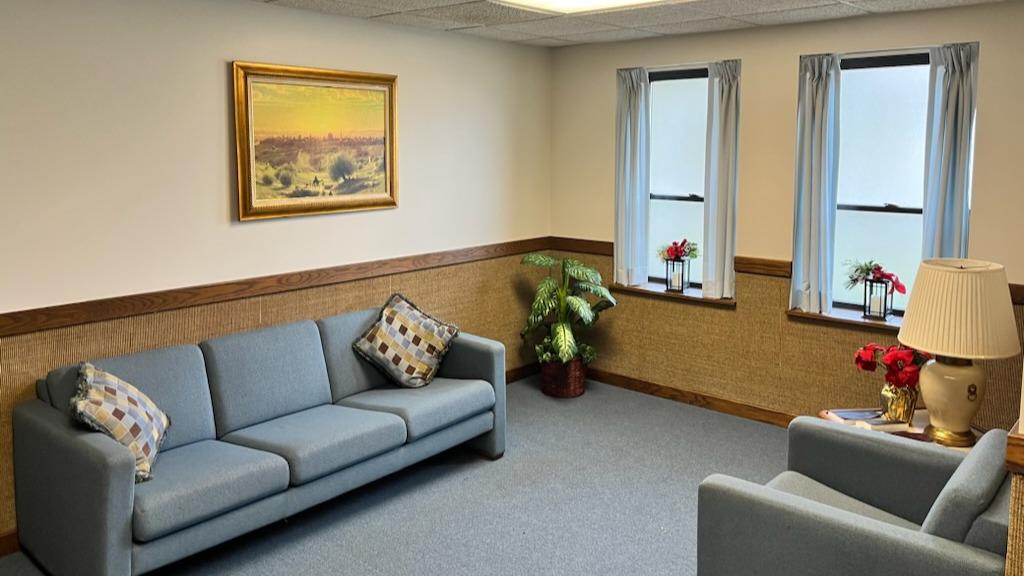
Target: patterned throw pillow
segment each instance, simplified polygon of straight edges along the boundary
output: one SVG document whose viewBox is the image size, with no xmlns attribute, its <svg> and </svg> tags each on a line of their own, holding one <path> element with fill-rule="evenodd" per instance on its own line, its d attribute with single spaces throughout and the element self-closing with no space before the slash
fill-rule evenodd
<svg viewBox="0 0 1024 576">
<path fill-rule="evenodd" d="M 171 422 L 150 398 L 136 388 L 113 375 L 98 369 L 89 363 L 83 363 L 80 369 L 77 394 L 71 399 L 71 411 L 73 418 L 91 428 L 108 435 L 131 450 L 135 458 L 135 480 L 139 483 L 150 478 L 152 466 Z"/>
<path fill-rule="evenodd" d="M 380 317 L 353 345 L 355 351 L 377 367 L 398 385 L 410 388 L 416 388 L 428 385 L 435 375 L 452 339 L 458 335 L 458 327 L 437 320 L 422 312 L 400 294 L 394 294 L 382 310 Z"/>
</svg>

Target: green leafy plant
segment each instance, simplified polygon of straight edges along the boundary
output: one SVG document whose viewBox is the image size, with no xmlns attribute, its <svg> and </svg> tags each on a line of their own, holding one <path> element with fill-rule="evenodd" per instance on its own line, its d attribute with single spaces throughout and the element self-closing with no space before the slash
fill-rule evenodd
<svg viewBox="0 0 1024 576">
<path fill-rule="evenodd" d="M 595 353 L 593 347 L 578 340 L 574 329 L 581 327 L 589 327 L 596 322 L 601 312 L 616 306 L 616 301 L 608 289 L 602 285 L 602 277 L 596 270 L 575 259 L 567 258 L 560 260 L 546 254 L 532 253 L 522 258 L 522 264 L 549 269 L 549 275 L 543 278 L 538 284 L 526 325 L 520 334 L 524 338 L 542 328 L 545 336 L 534 348 L 540 362 L 552 362 L 556 360 L 567 363 L 578 357 L 587 365 L 595 359 Z M 551 274 L 556 268 L 560 273 L 560 279 Z"/>
</svg>

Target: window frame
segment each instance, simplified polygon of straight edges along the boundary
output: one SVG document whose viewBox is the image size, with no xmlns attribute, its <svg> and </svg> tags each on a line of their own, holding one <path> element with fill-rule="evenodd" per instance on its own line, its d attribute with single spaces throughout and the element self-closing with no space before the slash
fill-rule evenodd
<svg viewBox="0 0 1024 576">
<path fill-rule="evenodd" d="M 845 56 L 840 58 L 840 71 L 879 68 L 910 66 L 930 65 L 930 53 L 926 50 L 920 51 L 864 56 Z M 882 205 L 837 203 L 836 211 L 847 211 L 898 214 L 915 214 L 923 216 L 923 208 L 906 207 L 891 203 L 883 203 Z M 838 301 L 833 293 L 832 307 L 859 311 L 864 305 Z M 901 317 L 904 315 L 905 310 L 893 308 L 892 315 Z M 831 258 L 836 258 L 834 253 Z"/>
<path fill-rule="evenodd" d="M 648 71 L 648 81 L 651 85 L 656 82 L 673 80 L 709 78 L 709 68 L 705 66 L 699 66 L 664 70 Z M 691 194 L 684 196 L 679 196 L 649 193 L 648 202 L 655 200 L 689 202 L 699 202 L 702 206 L 705 199 L 703 195 Z M 652 283 L 664 283 L 667 278 L 649 274 L 648 281 Z M 690 287 L 696 289 L 702 289 L 702 282 L 691 282 Z M 705 173 L 705 183 L 707 177 Z"/>
</svg>

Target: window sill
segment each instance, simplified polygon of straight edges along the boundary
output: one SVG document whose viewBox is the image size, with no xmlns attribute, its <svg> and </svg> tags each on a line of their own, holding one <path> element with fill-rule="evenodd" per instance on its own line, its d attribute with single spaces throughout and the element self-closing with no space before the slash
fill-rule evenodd
<svg viewBox="0 0 1024 576">
<path fill-rule="evenodd" d="M 792 319 L 829 324 L 844 327 L 851 326 L 892 333 L 898 333 L 902 323 L 902 317 L 896 316 L 890 316 L 888 320 L 884 321 L 864 319 L 859 311 L 838 308 L 834 308 L 830 314 L 812 313 L 797 309 L 791 309 L 786 312 L 787 316 Z"/>
<path fill-rule="evenodd" d="M 689 289 L 683 293 L 673 292 L 668 292 L 663 284 L 649 282 L 635 286 L 628 286 L 620 284 L 612 284 L 610 288 L 612 292 L 620 293 L 652 298 L 724 308 L 735 309 L 737 302 L 733 299 L 715 299 L 703 297 L 699 289 Z"/>
</svg>

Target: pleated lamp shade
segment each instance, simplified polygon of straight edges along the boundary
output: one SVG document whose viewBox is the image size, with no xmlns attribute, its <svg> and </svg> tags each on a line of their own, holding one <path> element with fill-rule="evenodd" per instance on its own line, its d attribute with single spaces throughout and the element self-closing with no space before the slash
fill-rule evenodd
<svg viewBox="0 0 1024 576">
<path fill-rule="evenodd" d="M 962 359 L 994 359 L 1011 357 L 1021 352 L 1006 273 L 1002 265 L 978 260 L 960 259 L 932 259 L 921 263 L 897 339 L 904 345 L 936 355 Z"/>
</svg>

